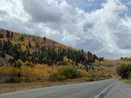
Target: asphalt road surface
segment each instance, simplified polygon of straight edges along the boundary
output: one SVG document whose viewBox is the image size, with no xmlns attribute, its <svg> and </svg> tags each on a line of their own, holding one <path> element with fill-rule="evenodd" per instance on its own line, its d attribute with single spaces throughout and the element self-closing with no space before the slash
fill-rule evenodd
<svg viewBox="0 0 131 98">
<path fill-rule="evenodd" d="M 118 80 L 116 79 L 107 79 L 109 80 L 104 80 L 92 82 L 88 82 L 73 84 L 63 85 L 57 86 L 47 87 L 36 89 L 22 91 L 14 92 L 10 93 L 0 94 L 0 98 L 93 98 L 95 97 L 110 85 L 114 82 Z"/>
</svg>

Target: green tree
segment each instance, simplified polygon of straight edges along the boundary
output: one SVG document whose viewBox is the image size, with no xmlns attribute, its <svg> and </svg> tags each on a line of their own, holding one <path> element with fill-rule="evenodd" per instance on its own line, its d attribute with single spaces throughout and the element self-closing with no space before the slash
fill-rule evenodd
<svg viewBox="0 0 131 98">
<path fill-rule="evenodd" d="M 13 36 L 13 32 L 11 32 L 11 39 Z"/>
<path fill-rule="evenodd" d="M 7 29 L 6 37 L 9 38 L 10 38 L 10 33 Z"/>
<path fill-rule="evenodd" d="M 123 78 L 128 79 L 131 73 L 131 66 L 129 65 L 124 65 L 117 67 L 116 71 L 118 75 L 122 77 Z"/>
<path fill-rule="evenodd" d="M 20 41 L 24 41 L 24 37 L 23 35 L 20 37 L 19 38 Z"/>
<path fill-rule="evenodd" d="M 31 45 L 30 40 L 28 44 L 29 48 L 31 48 Z"/>
<path fill-rule="evenodd" d="M 46 41 L 46 37 L 42 38 L 45 40 L 43 41 Z"/>
<path fill-rule="evenodd" d="M 39 47 L 39 44 L 37 42 L 36 44 L 36 49 L 40 48 Z"/>
<path fill-rule="evenodd" d="M 0 38 L 4 38 L 4 35 L 2 34 L 0 34 Z"/>
<path fill-rule="evenodd" d="M 2 41 L 0 39 L 0 52 L 2 49 Z"/>
<path fill-rule="evenodd" d="M 24 41 L 24 36 L 22 34 L 21 41 Z"/>
</svg>

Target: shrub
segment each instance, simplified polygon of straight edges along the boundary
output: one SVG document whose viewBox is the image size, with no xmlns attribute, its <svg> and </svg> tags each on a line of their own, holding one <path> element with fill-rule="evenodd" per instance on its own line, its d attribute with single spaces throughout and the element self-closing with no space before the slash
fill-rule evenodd
<svg viewBox="0 0 131 98">
<path fill-rule="evenodd" d="M 122 77 L 123 78 L 128 79 L 131 73 L 131 66 L 129 65 L 124 65 L 117 67 L 116 71 L 118 75 Z"/>
<path fill-rule="evenodd" d="M 65 79 L 70 79 L 77 78 L 81 77 L 81 73 L 74 68 L 70 67 L 62 67 L 58 70 L 58 74 L 59 72 L 60 74 L 65 76 L 67 78 Z"/>
<path fill-rule="evenodd" d="M 49 80 L 52 81 L 60 81 L 68 79 L 80 78 L 81 76 L 82 78 L 82 74 L 74 68 L 70 67 L 60 67 L 57 73 L 53 73 L 53 74 L 49 76 Z"/>
<path fill-rule="evenodd" d="M 49 80 L 52 81 L 61 81 L 66 79 L 65 76 L 64 76 L 59 73 L 53 73 L 53 74 L 49 76 Z"/>
</svg>

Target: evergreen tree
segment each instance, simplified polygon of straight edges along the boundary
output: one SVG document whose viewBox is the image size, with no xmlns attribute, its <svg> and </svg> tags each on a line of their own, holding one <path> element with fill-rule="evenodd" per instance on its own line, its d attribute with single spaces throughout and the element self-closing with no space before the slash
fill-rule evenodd
<svg viewBox="0 0 131 98">
<path fill-rule="evenodd" d="M 4 38 L 4 35 L 2 34 L 0 34 L 0 38 Z"/>
<path fill-rule="evenodd" d="M 11 40 L 13 37 L 13 32 L 11 32 Z"/>
<path fill-rule="evenodd" d="M 0 39 L 0 52 L 2 49 L 2 41 Z"/>
<path fill-rule="evenodd" d="M 46 37 L 43 38 L 46 43 Z"/>
<path fill-rule="evenodd" d="M 20 37 L 19 38 L 20 41 L 24 41 L 24 37 L 23 35 Z"/>
<path fill-rule="evenodd" d="M 21 41 L 24 41 L 24 36 L 22 34 Z"/>
<path fill-rule="evenodd" d="M 36 49 L 40 48 L 39 47 L 39 44 L 37 42 L 36 44 Z"/>
<path fill-rule="evenodd" d="M 9 38 L 10 38 L 10 33 L 7 29 L 6 37 Z"/>
<path fill-rule="evenodd" d="M 28 44 L 29 48 L 31 48 L 31 45 L 30 40 Z"/>
</svg>

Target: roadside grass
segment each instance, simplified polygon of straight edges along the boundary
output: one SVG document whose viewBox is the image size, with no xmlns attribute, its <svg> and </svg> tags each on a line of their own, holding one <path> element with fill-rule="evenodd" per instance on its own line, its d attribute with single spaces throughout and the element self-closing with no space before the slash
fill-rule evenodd
<svg viewBox="0 0 131 98">
<path fill-rule="evenodd" d="M 128 79 L 122 79 L 121 81 L 127 84 L 131 85 L 131 79 L 126 80 Z"/>
<path fill-rule="evenodd" d="M 104 78 L 101 78 L 97 79 L 99 78 L 94 79 L 85 77 L 77 79 L 68 79 L 64 81 L 57 81 L 53 82 L 43 81 L 39 81 L 28 83 L 6 83 L 0 84 L 0 93 L 14 92 L 19 91 L 31 89 L 38 88 L 46 87 L 53 86 L 61 85 L 68 84 L 78 83 L 85 82 L 93 81 L 100 80 L 104 80 Z"/>
</svg>

